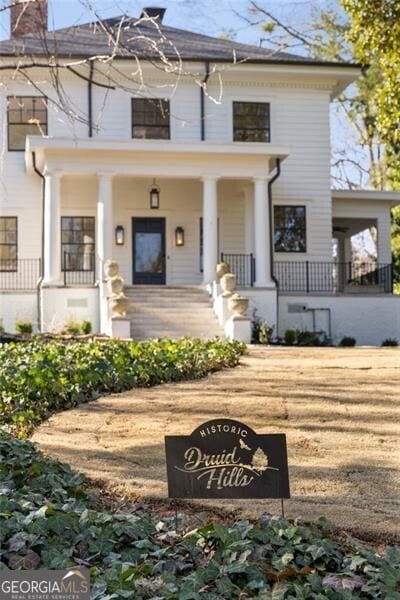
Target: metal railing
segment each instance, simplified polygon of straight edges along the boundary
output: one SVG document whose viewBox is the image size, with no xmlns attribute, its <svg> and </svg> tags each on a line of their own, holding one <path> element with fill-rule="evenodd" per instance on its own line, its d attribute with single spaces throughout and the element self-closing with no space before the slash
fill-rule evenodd
<svg viewBox="0 0 400 600">
<path fill-rule="evenodd" d="M 232 273 L 236 275 L 236 282 L 239 287 L 253 287 L 255 279 L 255 259 L 253 254 L 235 254 L 221 253 L 221 261 L 228 263 Z"/>
<path fill-rule="evenodd" d="M 65 286 L 81 285 L 85 286 L 94 285 L 96 280 L 95 269 L 95 257 L 94 253 L 79 253 L 81 254 L 73 253 L 64 253 L 63 257 L 62 270 L 64 282 Z"/>
<path fill-rule="evenodd" d="M 35 290 L 39 280 L 41 272 L 41 259 L 0 259 L 0 291 L 29 290 Z"/>
<path fill-rule="evenodd" d="M 323 293 L 355 293 L 359 291 L 369 291 L 377 293 L 393 293 L 393 269 L 392 264 L 385 263 L 321 262 L 315 262 L 307 261 L 303 262 L 275 261 L 274 266 L 274 273 L 279 283 L 280 292 Z"/>
</svg>

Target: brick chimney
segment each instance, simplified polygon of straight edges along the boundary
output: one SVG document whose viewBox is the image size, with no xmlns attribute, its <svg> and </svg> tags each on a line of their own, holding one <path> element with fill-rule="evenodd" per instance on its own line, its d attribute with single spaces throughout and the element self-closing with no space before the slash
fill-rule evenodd
<svg viewBox="0 0 400 600">
<path fill-rule="evenodd" d="M 48 15 L 48 7 L 47 0 L 18 0 L 10 7 L 10 37 L 15 38 L 25 35 L 38 33 L 47 31 Z"/>
<path fill-rule="evenodd" d="M 161 7 L 145 7 L 142 11 L 140 18 L 148 17 L 157 20 L 157 21 L 159 25 L 162 23 L 166 9 Z"/>
</svg>

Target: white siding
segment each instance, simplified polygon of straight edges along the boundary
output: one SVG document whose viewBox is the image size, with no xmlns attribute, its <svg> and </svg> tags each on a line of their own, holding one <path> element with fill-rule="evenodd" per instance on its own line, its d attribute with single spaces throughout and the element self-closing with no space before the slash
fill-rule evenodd
<svg viewBox="0 0 400 600">
<path fill-rule="evenodd" d="M 271 102 L 271 143 L 290 146 L 290 155 L 282 164 L 282 175 L 273 187 L 274 202 L 278 204 L 298 204 L 307 206 L 307 254 L 298 255 L 276 254 L 276 260 L 330 260 L 332 255 L 331 246 L 330 146 L 329 141 L 329 93 L 325 91 L 269 86 L 267 80 L 264 85 L 250 83 L 246 86 L 227 82 L 223 89 L 223 96 L 220 106 L 207 100 L 206 136 L 208 140 L 230 142 L 233 138 L 232 101 L 254 101 Z M 210 92 L 213 97 L 218 95 L 218 87 L 210 87 Z"/>
</svg>

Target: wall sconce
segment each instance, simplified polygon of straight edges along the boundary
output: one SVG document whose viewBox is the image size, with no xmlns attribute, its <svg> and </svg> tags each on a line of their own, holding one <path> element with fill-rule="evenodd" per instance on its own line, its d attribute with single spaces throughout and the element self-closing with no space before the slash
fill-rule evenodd
<svg viewBox="0 0 400 600">
<path fill-rule="evenodd" d="M 181 226 L 177 226 L 175 230 L 175 245 L 179 247 L 184 246 L 184 230 Z"/>
<path fill-rule="evenodd" d="M 150 190 L 150 208 L 153 209 L 159 209 L 160 193 L 160 189 L 158 185 L 157 186 L 154 178 L 153 183 L 153 184 Z"/>
<path fill-rule="evenodd" d="M 124 245 L 125 241 L 125 236 L 124 227 L 120 225 L 118 225 L 115 229 L 115 244 L 118 245 Z"/>
</svg>

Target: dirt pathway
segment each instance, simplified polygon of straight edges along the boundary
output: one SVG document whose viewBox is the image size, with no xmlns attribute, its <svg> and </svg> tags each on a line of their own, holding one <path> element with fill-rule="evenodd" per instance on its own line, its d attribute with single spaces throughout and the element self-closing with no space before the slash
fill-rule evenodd
<svg viewBox="0 0 400 600">
<path fill-rule="evenodd" d="M 254 347 L 237 368 L 214 374 L 200 381 L 166 385 L 149 389 L 140 389 L 104 398 L 54 416 L 37 430 L 33 438 L 47 454 L 70 463 L 75 469 L 141 496 L 166 496 L 166 480 L 163 437 L 167 434 L 189 434 L 197 425 L 212 418 L 229 417 L 243 421 L 260 433 L 283 432 L 287 434 L 292 498 L 287 504 L 287 515 L 312 519 L 322 514 L 338 525 L 356 533 L 390 539 L 400 538 L 400 349 L 270 348 Z M 278 511 L 279 505 L 275 500 L 242 504 L 245 514 Z"/>
</svg>

